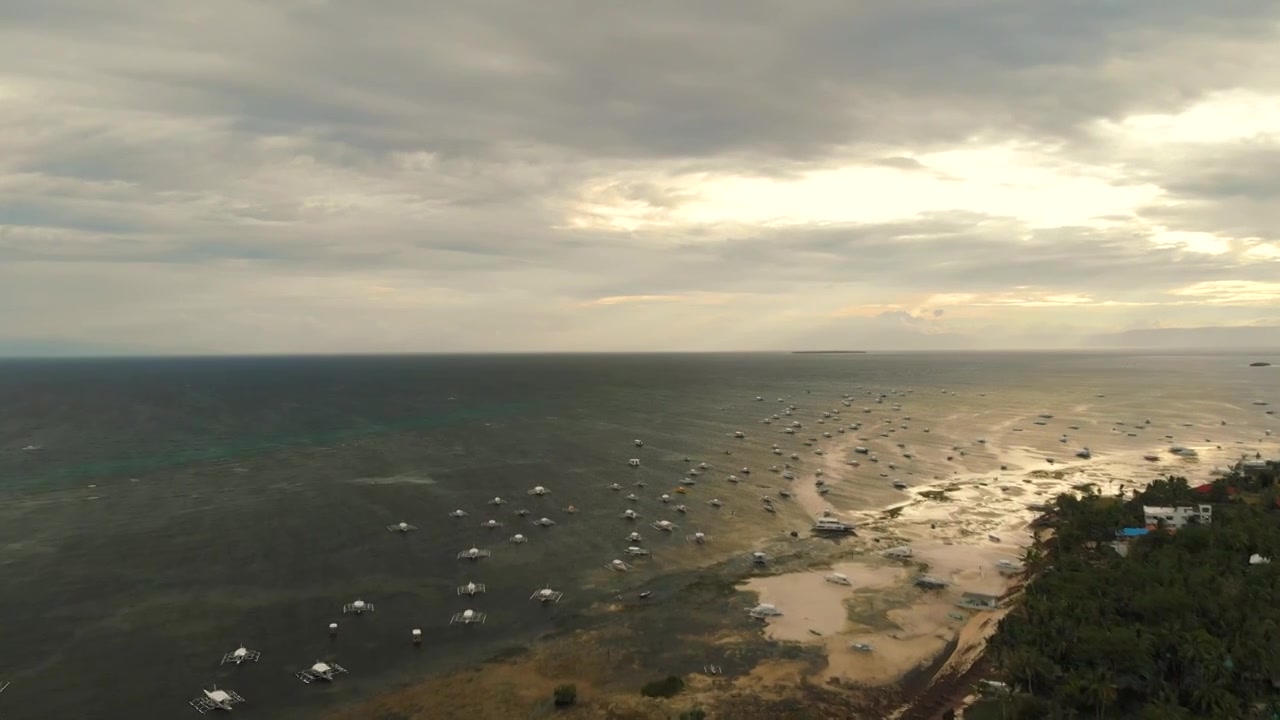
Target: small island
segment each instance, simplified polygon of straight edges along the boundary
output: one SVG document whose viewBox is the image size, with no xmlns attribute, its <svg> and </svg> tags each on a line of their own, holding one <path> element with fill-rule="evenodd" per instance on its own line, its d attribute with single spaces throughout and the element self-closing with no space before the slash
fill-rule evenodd
<svg viewBox="0 0 1280 720">
<path fill-rule="evenodd" d="M 1271 363 L 1263 361 L 1258 361 L 1250 363 L 1249 367 L 1270 367 Z"/>
<path fill-rule="evenodd" d="M 802 350 L 798 351 L 792 351 L 792 354 L 866 354 L 867 351 L 853 350 Z"/>
</svg>

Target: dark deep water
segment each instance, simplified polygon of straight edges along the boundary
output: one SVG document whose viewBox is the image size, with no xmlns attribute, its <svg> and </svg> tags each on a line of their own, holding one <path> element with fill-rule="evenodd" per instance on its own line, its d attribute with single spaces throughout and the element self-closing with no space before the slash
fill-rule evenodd
<svg viewBox="0 0 1280 720">
<path fill-rule="evenodd" d="M 626 529 L 616 518 L 624 504 L 606 486 L 645 477 L 651 483 L 637 508 L 653 517 L 661 510 L 653 496 L 685 473 L 684 456 L 725 466 L 770 464 L 767 444 L 737 445 L 732 464 L 722 458 L 733 430 L 761 433 L 760 417 L 779 409 L 776 400 L 827 407 L 854 389 L 914 388 L 912 412 L 921 418 L 974 410 L 1011 415 L 1091 401 L 1090 412 L 1143 414 L 1220 407 L 1280 433 L 1280 424 L 1251 403 L 1262 398 L 1280 408 L 1280 371 L 1245 367 L 1275 355 L 897 354 L 441 356 L 0 361 L 0 681 L 13 683 L 0 697 L 0 718 L 196 718 L 185 702 L 216 681 L 250 700 L 237 714 L 261 718 L 304 716 L 416 675 L 474 662 L 573 621 L 573 610 L 646 576 L 600 578 L 600 566 L 619 554 Z M 333 686 L 303 685 L 292 674 L 322 657 L 336 659 L 352 672 Z M 264 654 L 256 667 L 219 668 L 218 659 L 242 642 Z M 471 605 L 491 614 L 483 628 L 449 628 L 449 615 Z M 539 608 L 527 595 L 548 582 L 568 594 L 556 608 Z M 488 595 L 463 603 L 453 589 L 469 579 L 490 584 Z M 373 615 L 342 618 L 341 606 L 360 596 L 378 606 Z M 473 545 L 493 549 L 494 556 L 475 565 L 457 562 L 454 554 Z M 690 519 L 716 531 L 719 517 L 691 500 Z M 403 520 L 421 528 L 405 536 L 386 532 L 385 525 Z M 410 627 L 422 627 L 425 647 L 414 651 L 407 640 Z M 726 500 L 751 489 L 726 485 L 714 491 Z M 545 514 L 559 523 L 546 530 L 529 522 Z M 546 498 L 525 495 L 536 484 L 552 488 Z M 490 516 L 506 524 L 495 531 L 478 526 Z M 517 531 L 531 537 L 523 547 L 506 542 Z M 332 620 L 343 628 L 335 642 L 324 631 Z M 494 510 L 485 502 L 498 494 L 511 502 Z M 455 507 L 471 513 L 462 521 L 446 516 Z M 641 470 L 626 467 L 628 457 L 643 457 Z M 583 511 L 570 517 L 560 510 L 571 502 Z M 512 515 L 519 506 L 533 511 L 528 519 Z"/>
</svg>

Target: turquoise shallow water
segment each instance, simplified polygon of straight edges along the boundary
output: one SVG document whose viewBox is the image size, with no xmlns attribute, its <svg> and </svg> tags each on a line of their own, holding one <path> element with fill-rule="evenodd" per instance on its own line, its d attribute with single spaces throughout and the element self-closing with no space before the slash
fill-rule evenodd
<svg viewBox="0 0 1280 720">
<path fill-rule="evenodd" d="M 957 354 L 779 355 L 713 355 L 246 358 L 139 360 L 9 361 L 0 365 L 0 680 L 13 683 L 0 698 L 0 718 L 169 718 L 196 715 L 185 703 L 204 686 L 222 682 L 252 701 L 238 712 L 248 718 L 302 717 L 414 676 L 474 662 L 558 628 L 572 627 L 581 608 L 624 588 L 637 587 L 682 564 L 682 537 L 654 538 L 655 560 L 628 577 L 600 570 L 624 548 L 623 501 L 606 486 L 646 479 L 637 507 L 649 520 L 670 515 L 656 499 L 687 472 L 686 456 L 713 466 L 692 492 L 680 524 L 714 533 L 772 533 L 805 521 L 794 508 L 747 523 L 704 506 L 713 493 L 731 503 L 750 500 L 770 463 L 769 442 L 799 444 L 758 420 L 780 409 L 779 397 L 813 415 L 855 393 L 847 420 L 881 418 L 884 405 L 862 414 L 873 393 L 910 389 L 902 411 L 934 430 L 913 440 L 917 466 L 903 469 L 922 479 L 940 472 L 952 442 L 1025 424 L 1021 444 L 1063 454 L 1057 432 L 1030 424 L 1041 410 L 1075 418 L 1095 450 L 1133 451 L 1166 442 L 1161 436 L 1135 439 L 1109 430 L 1114 420 L 1173 417 L 1205 429 L 1228 417 L 1236 437 L 1280 426 L 1265 410 L 1280 407 L 1280 371 L 1246 367 L 1257 355 Z M 304 686 L 292 674 L 320 657 L 335 658 L 352 672 L 332 687 Z M 869 474 L 837 490 L 869 504 L 893 499 L 884 480 Z M 219 669 L 218 658 L 242 642 L 264 654 L 257 667 Z M 490 613 L 490 622 L 473 632 L 448 627 L 448 617 L 469 604 Z M 568 594 L 554 609 L 528 602 L 528 594 L 548 581 Z M 453 589 L 469 579 L 489 584 L 489 594 L 464 604 Z M 341 618 L 341 606 L 360 596 L 378 606 L 372 616 Z M 474 544 L 494 550 L 494 556 L 471 567 L 453 556 Z M 757 469 L 749 483 L 729 486 L 722 478 L 745 465 Z M 411 626 L 424 629 L 424 649 L 415 652 L 407 641 Z M 384 528 L 402 519 L 421 528 L 402 537 Z M 529 522 L 545 514 L 559 524 L 544 530 Z M 552 488 L 544 499 L 524 494 L 536 484 Z M 335 619 L 343 626 L 336 642 L 323 631 Z M 515 531 L 531 537 L 523 547 L 506 542 Z M 484 503 L 497 494 L 511 501 L 497 510 Z M 490 516 L 505 523 L 498 531 L 478 526 Z M 446 516 L 455 507 L 471 513 L 459 522 Z M 639 471 L 626 466 L 629 456 L 644 459 Z"/>
</svg>

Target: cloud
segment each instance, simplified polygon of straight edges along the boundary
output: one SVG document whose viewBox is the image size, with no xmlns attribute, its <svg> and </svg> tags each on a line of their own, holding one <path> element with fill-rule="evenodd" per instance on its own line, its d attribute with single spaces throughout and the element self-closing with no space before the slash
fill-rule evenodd
<svg viewBox="0 0 1280 720">
<path fill-rule="evenodd" d="M 697 304 L 722 304 L 731 300 L 732 295 L 696 293 L 680 295 L 676 294 L 662 295 L 627 295 L 602 297 L 581 303 L 585 306 L 606 306 L 636 303 L 674 303 Z"/>
<path fill-rule="evenodd" d="M 1258 304 L 1273 307 L 1280 304 L 1280 282 L 1236 281 L 1211 281 L 1198 283 L 1176 290 L 1175 294 L 1193 298 L 1205 303 L 1216 304 L 1247 305 Z"/>
<path fill-rule="evenodd" d="M 226 0 L 213 9 L 122 0 L 67 4 L 9 0 L 0 14 L 0 347 L 133 348 L 145 352 L 310 352 L 376 350 L 780 349 L 833 332 L 853 345 L 896 347 L 1057 344 L 1170 316 L 1231 325 L 1258 320 L 1280 269 L 1280 137 L 1280 62 L 1270 50 L 1280 37 L 1280 6 L 1263 0 L 1028 3 L 1011 0 L 932 0 L 903 4 L 809 0 L 796 9 L 758 0 L 589 5 L 563 0 L 482 3 Z"/>
</svg>

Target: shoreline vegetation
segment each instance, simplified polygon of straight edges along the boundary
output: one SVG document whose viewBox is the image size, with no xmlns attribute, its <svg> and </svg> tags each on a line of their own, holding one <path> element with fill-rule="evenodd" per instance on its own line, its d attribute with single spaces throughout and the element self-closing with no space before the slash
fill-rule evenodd
<svg viewBox="0 0 1280 720">
<path fill-rule="evenodd" d="M 1168 476 L 1131 493 L 1105 496 L 1088 487 L 1081 493 L 1060 495 L 1037 524 L 1040 528 L 1024 558 L 1030 579 L 1023 598 L 1001 622 L 986 651 L 993 675 L 986 688 L 999 698 L 982 702 L 981 718 L 1115 718 L 1119 719 L 1274 718 L 1280 711 L 1280 609 L 1274 602 L 1280 587 L 1280 567 L 1269 561 L 1280 553 L 1280 461 L 1257 462 L 1247 469 L 1241 464 L 1209 484 L 1192 489 L 1184 477 Z M 1174 528 L 1144 526 L 1143 506 L 1181 507 L 1211 505 L 1212 521 Z M 1131 539 L 1117 539 L 1121 528 L 1139 528 Z"/>
</svg>

